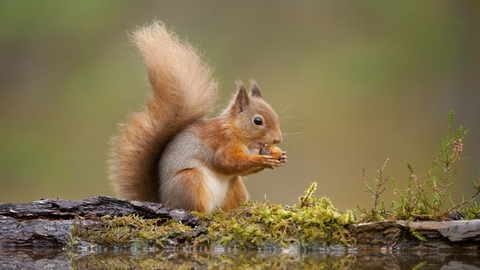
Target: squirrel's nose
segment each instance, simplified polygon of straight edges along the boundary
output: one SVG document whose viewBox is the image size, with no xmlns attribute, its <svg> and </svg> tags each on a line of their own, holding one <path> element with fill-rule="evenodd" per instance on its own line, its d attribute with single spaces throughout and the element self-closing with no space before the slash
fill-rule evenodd
<svg viewBox="0 0 480 270">
<path fill-rule="evenodd" d="M 282 140 L 281 134 L 279 137 L 274 139 L 273 142 L 273 144 L 279 144 Z"/>
<path fill-rule="evenodd" d="M 276 132 L 270 133 L 271 137 L 273 140 L 273 144 L 279 144 L 282 140 L 282 134 L 279 128 L 274 131 Z"/>
</svg>

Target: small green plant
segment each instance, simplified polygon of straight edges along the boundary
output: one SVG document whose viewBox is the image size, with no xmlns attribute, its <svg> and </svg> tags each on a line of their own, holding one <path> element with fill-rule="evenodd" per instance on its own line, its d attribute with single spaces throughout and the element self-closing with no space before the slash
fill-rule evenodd
<svg viewBox="0 0 480 270">
<path fill-rule="evenodd" d="M 305 207 L 311 204 L 315 200 L 311 197 L 316 190 L 317 186 L 317 182 L 313 182 L 308 189 L 305 190 L 305 196 L 300 196 L 299 199 L 299 206 L 301 207 Z"/>
<path fill-rule="evenodd" d="M 410 228 L 409 230 L 411 234 L 419 240 L 423 242 L 425 242 L 428 240 L 416 230 L 414 228 Z"/>
<path fill-rule="evenodd" d="M 422 262 L 416 265 L 411 269 L 414 270 L 419 270 L 423 268 L 423 267 L 427 265 L 427 262 L 425 261 Z"/>
<path fill-rule="evenodd" d="M 466 209 L 465 214 L 467 220 L 478 219 L 480 219 L 480 205 L 477 205 L 477 202 L 473 202 L 472 205 L 471 205 Z"/>
<path fill-rule="evenodd" d="M 364 168 L 362 171 L 362 180 L 366 187 L 366 192 L 372 193 L 373 204 L 373 208 L 369 211 L 363 208 L 357 207 L 363 214 L 362 220 L 367 221 L 377 221 L 384 220 L 384 217 L 386 214 L 384 203 L 380 198 L 380 196 L 385 190 L 384 184 L 389 181 L 393 181 L 393 179 L 389 177 L 384 175 L 384 171 L 388 163 L 389 159 L 387 159 L 384 164 L 381 170 L 377 170 L 377 176 L 374 180 L 374 188 L 372 189 L 368 184 L 366 178 L 366 171 Z M 379 204 L 381 205 L 379 211 L 377 208 Z"/>
<path fill-rule="evenodd" d="M 455 162 L 461 160 L 460 155 L 463 150 L 463 142 L 469 130 L 461 126 L 452 133 L 453 117 L 454 113 L 451 110 L 448 115 L 447 128 L 447 132 L 441 136 L 441 144 L 429 170 L 423 181 L 419 181 L 417 175 L 410 164 L 406 164 L 410 174 L 407 183 L 407 188 L 400 192 L 394 179 L 389 177 L 384 177 L 383 172 L 386 166 L 388 159 L 380 171 L 378 171 L 378 177 L 374 179 L 375 187 L 373 190 L 367 183 L 364 169 L 362 179 L 367 187 L 366 191 L 372 193 L 374 205 L 370 213 L 364 209 L 360 209 L 364 215 L 361 220 L 373 221 L 383 219 L 426 220 L 437 220 L 448 219 L 448 214 L 459 211 L 470 217 L 478 217 L 479 213 L 478 207 L 473 205 L 475 199 L 480 193 L 480 172 L 476 177 L 472 178 L 473 186 L 476 191 L 474 195 L 465 201 L 464 197 L 461 202 L 454 204 L 450 196 L 454 192 L 448 192 L 448 188 L 454 184 L 453 176 L 457 173 L 457 168 L 453 166 Z M 386 189 L 382 186 L 387 182 L 387 178 L 391 182 L 394 188 L 394 194 L 399 196 L 397 200 L 392 202 L 390 211 L 386 211 L 383 206 L 378 212 L 376 207 L 380 201 L 379 196 Z M 451 203 L 450 207 L 446 205 L 447 197 Z"/>
<path fill-rule="evenodd" d="M 399 196 L 398 201 L 393 201 L 391 207 L 392 211 L 397 217 L 393 216 L 393 218 L 397 218 L 404 219 L 408 217 L 423 215 L 429 215 L 428 207 L 430 198 L 428 193 L 425 189 L 426 186 L 425 183 L 419 183 L 417 176 L 413 170 L 410 164 L 407 164 L 407 167 L 410 173 L 407 183 L 407 188 L 404 190 L 399 192 L 396 182 L 392 178 L 391 182 L 394 188 L 394 194 Z"/>
</svg>

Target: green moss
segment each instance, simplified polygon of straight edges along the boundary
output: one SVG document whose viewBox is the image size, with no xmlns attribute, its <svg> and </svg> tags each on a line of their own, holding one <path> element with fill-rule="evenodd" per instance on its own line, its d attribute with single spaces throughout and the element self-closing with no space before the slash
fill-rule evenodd
<svg viewBox="0 0 480 270">
<path fill-rule="evenodd" d="M 321 249 L 334 245 L 348 246 L 354 242 L 345 226 L 354 222 L 353 212 L 349 211 L 342 213 L 335 209 L 331 201 L 327 197 L 316 198 L 312 195 L 316 185 L 315 182 L 306 192 L 305 196 L 300 197 L 299 204 L 292 206 L 283 206 L 266 202 L 257 202 L 249 201 L 237 209 L 229 212 L 218 211 L 212 214 L 203 214 L 195 213 L 202 221 L 203 227 L 193 228 L 182 224 L 176 220 L 144 219 L 137 216 L 113 217 L 103 217 L 98 224 L 91 226 L 82 226 L 80 221 L 72 230 L 71 244 L 75 246 L 82 245 L 116 247 L 123 248 L 158 248 L 175 247 L 204 248 L 221 246 L 227 248 L 266 249 L 291 248 L 292 247 L 310 250 Z"/>
<path fill-rule="evenodd" d="M 266 202 L 261 203 L 250 201 L 239 208 L 230 212 L 226 213 L 220 211 L 212 215 L 204 215 L 200 217 L 209 224 L 208 241 L 214 245 L 221 245 L 227 247 L 254 248 L 284 248 L 293 246 L 301 248 L 312 249 L 322 248 L 336 244 L 345 245 L 351 245 L 353 241 L 344 226 L 354 222 L 353 213 L 349 211 L 342 213 L 338 212 L 328 198 L 316 198 L 308 196 L 308 205 L 301 206 L 305 202 L 289 207 L 284 207 Z"/>
<path fill-rule="evenodd" d="M 73 246 L 106 247 L 125 248 L 135 248 L 142 249 L 154 247 L 161 247 L 178 246 L 180 241 L 185 241 L 191 238 L 190 234 L 193 230 L 192 228 L 183 224 L 176 220 L 148 219 L 144 219 L 134 214 L 129 216 L 116 217 L 106 216 L 102 217 L 95 225 L 89 225 L 85 226 L 80 219 L 73 227 L 71 235 L 70 245 Z"/>
</svg>

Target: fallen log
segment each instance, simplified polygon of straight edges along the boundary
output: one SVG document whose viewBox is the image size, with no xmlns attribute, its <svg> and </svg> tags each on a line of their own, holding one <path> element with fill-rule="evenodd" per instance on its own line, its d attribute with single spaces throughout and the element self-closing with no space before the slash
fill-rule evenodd
<svg viewBox="0 0 480 270">
<path fill-rule="evenodd" d="M 350 225 L 351 234 L 356 240 L 356 247 L 359 249 L 370 249 L 374 248 L 391 250 L 398 249 L 480 249 L 480 220 L 467 220 L 445 221 L 436 222 L 432 221 L 410 222 L 399 220 L 401 221 L 391 221 L 356 224 Z"/>
<path fill-rule="evenodd" d="M 88 229 L 102 224 L 101 217 L 110 216 L 126 216 L 135 215 L 144 219 L 159 219 L 165 221 L 174 219 L 195 229 L 187 234 L 175 236 L 176 240 L 168 242 L 174 247 L 182 247 L 186 238 L 193 239 L 206 233 L 209 225 L 184 210 L 171 209 L 160 204 L 127 200 L 101 196 L 78 201 L 54 199 L 47 199 L 21 204 L 0 204 L 0 247 L 11 246 L 15 247 L 36 246 L 67 246 L 71 240 L 72 227 Z M 382 249 L 387 251 L 409 249 L 480 249 L 480 220 L 461 220 L 460 221 L 426 222 L 387 221 L 383 222 L 365 223 L 347 225 L 346 228 L 354 240 L 354 244 L 343 248 L 353 251 L 368 249 Z M 160 221 L 156 226 L 163 226 Z M 339 243 L 334 243 L 337 249 Z"/>
<path fill-rule="evenodd" d="M 184 210 L 171 209 L 156 203 L 132 201 L 104 196 L 96 198 L 90 198 L 79 201 L 55 199 L 44 199 L 27 203 L 13 204 L 0 204 L 0 247 L 5 246 L 66 246 L 70 240 L 72 225 L 77 224 L 86 227 L 100 223 L 99 218 L 106 216 L 121 216 L 136 215 L 143 218 L 148 219 L 158 218 L 167 220 L 172 219 L 180 220 L 185 224 L 191 226 L 196 226 L 200 224 L 200 220 Z"/>
</svg>

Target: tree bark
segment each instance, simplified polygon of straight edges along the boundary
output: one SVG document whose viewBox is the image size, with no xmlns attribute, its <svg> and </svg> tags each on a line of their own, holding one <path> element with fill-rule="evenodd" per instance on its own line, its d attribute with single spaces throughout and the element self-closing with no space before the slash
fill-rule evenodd
<svg viewBox="0 0 480 270">
<path fill-rule="evenodd" d="M 455 221 L 444 221 L 440 222 L 426 221 L 421 222 L 391 221 L 367 223 L 350 225 L 349 229 L 352 235 L 356 240 L 356 247 L 359 249 L 367 249 L 376 248 L 389 250 L 398 249 L 480 249 L 480 220 L 457 220 Z M 427 241 L 421 241 L 418 237 L 414 236 L 415 231 Z"/>
</svg>

